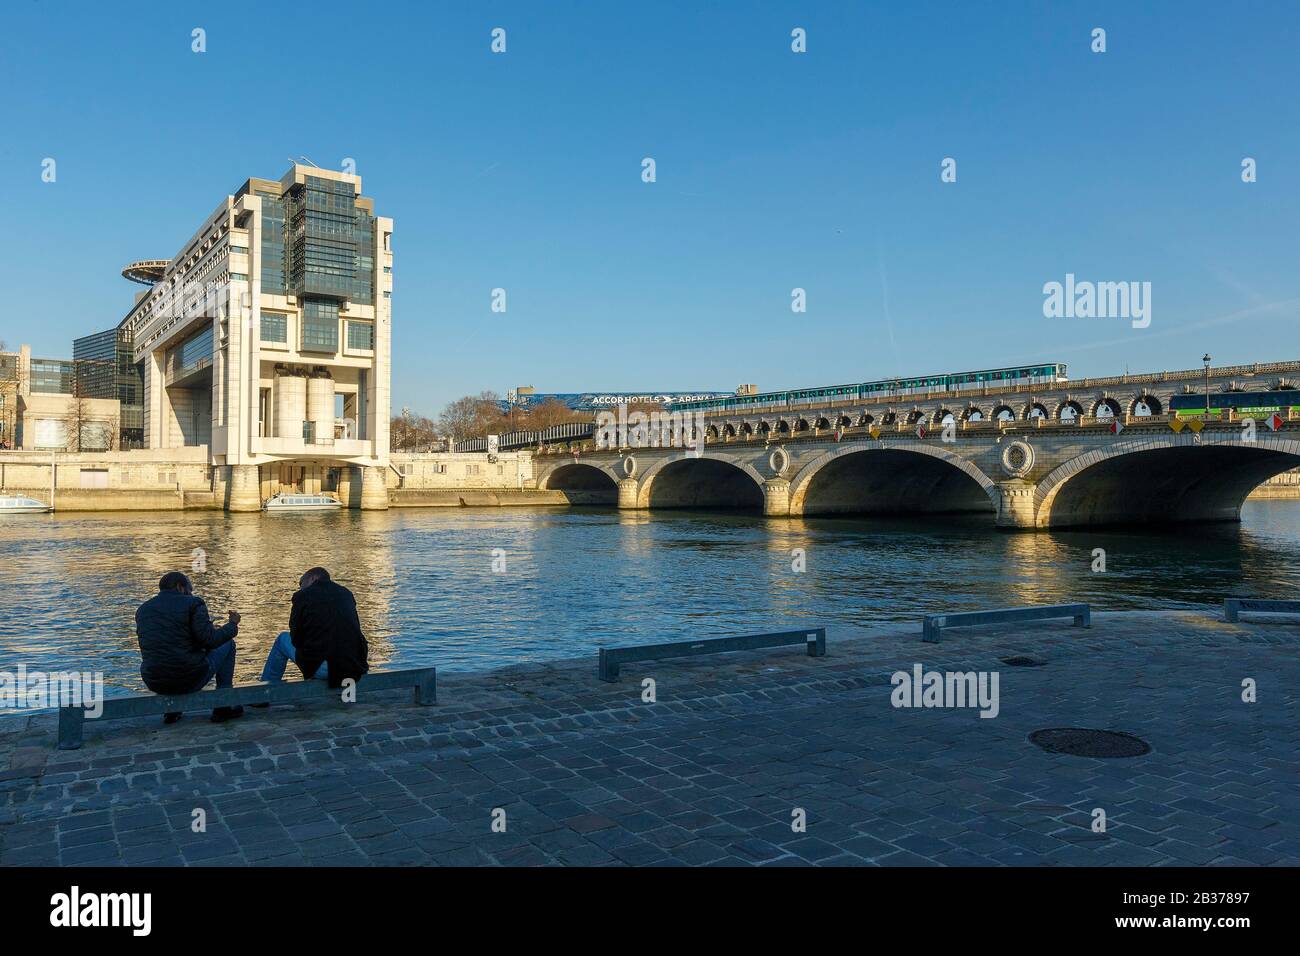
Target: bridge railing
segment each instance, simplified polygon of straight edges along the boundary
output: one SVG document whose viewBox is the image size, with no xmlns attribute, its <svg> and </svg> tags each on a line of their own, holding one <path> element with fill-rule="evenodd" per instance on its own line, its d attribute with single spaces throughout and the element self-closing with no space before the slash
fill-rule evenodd
<svg viewBox="0 0 1300 956">
<path fill-rule="evenodd" d="M 595 422 L 589 422 L 559 424 L 543 430 L 510 432 L 499 436 L 497 449 L 504 451 L 520 449 L 547 443 L 577 441 L 592 438 L 595 433 Z M 488 439 L 483 437 L 460 440 L 455 443 L 454 452 L 482 452 L 488 450 Z"/>
</svg>

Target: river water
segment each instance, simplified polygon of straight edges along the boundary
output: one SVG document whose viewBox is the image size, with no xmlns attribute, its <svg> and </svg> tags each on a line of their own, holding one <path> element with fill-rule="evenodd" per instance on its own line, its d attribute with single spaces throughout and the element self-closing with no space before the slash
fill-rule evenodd
<svg viewBox="0 0 1300 956">
<path fill-rule="evenodd" d="M 271 516 L 197 512 L 34 515 L 0 518 L 0 669 L 101 670 L 111 692 L 140 689 L 133 612 L 167 569 L 186 570 L 218 621 L 229 607 L 243 612 L 236 680 L 255 680 L 274 634 L 286 628 L 290 597 L 302 570 L 319 563 L 355 592 L 375 663 L 475 671 L 507 663 L 591 655 L 599 644 L 665 641 L 823 624 L 865 627 L 888 621 L 916 621 L 923 612 L 1085 599 L 1098 609 L 1183 608 L 1220 602 L 1225 595 L 1294 596 L 1300 576 L 1293 559 L 1300 541 L 1300 501 L 1248 501 L 1241 525 L 1202 526 L 1177 533 L 1138 530 L 1021 534 L 998 533 L 988 517 L 892 520 L 839 518 L 778 519 L 724 512 L 622 512 L 600 509 L 426 509 Z M 1105 551 L 1106 571 L 1094 572 L 1095 548 Z"/>
</svg>

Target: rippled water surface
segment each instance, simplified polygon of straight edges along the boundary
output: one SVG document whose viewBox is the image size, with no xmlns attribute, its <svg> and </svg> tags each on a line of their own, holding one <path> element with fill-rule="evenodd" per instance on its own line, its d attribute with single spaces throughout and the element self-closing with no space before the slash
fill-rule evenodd
<svg viewBox="0 0 1300 956">
<path fill-rule="evenodd" d="M 0 517 L 0 668 L 98 669 L 115 688 L 139 688 L 133 612 L 167 569 L 190 570 L 196 548 L 204 551 L 207 571 L 191 574 L 216 619 L 231 607 L 242 611 L 237 680 L 254 680 L 273 635 L 287 626 L 289 599 L 301 571 L 320 563 L 355 592 L 375 660 L 406 666 L 433 664 L 453 670 L 482 669 L 509 662 L 580 656 L 599 644 L 659 641 L 820 623 L 862 625 L 916 618 L 923 612 L 1079 599 L 1100 609 L 1182 607 L 1220 602 L 1224 595 L 1291 595 L 1300 581 L 1293 558 L 1300 540 L 1300 501 L 1249 501 L 1241 525 L 1204 526 L 1180 533 L 1133 531 L 1009 534 L 994 531 L 990 519 L 885 520 L 875 519 L 767 519 L 741 514 L 563 509 L 439 509 L 308 515 L 227 515 L 219 512 L 75 514 Z M 1107 573 L 1091 571 L 1096 548 L 1106 549 Z M 791 571 L 796 548 L 806 552 L 806 573 Z M 505 573 L 493 573 L 494 549 L 504 552 Z"/>
</svg>

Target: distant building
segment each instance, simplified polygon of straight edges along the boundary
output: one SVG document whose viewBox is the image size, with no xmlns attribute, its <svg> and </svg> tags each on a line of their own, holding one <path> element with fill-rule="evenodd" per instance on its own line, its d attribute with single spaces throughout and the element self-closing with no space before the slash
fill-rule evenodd
<svg viewBox="0 0 1300 956">
<path fill-rule="evenodd" d="M 118 447 L 122 449 L 143 448 L 144 439 L 143 364 L 134 361 L 131 332 L 127 328 L 119 327 L 75 339 L 73 345 L 73 360 L 83 396 L 100 399 L 116 399 L 120 406 L 120 431 Z"/>
<path fill-rule="evenodd" d="M 120 435 L 120 404 L 116 398 L 98 398 L 87 395 L 75 361 L 32 358 L 29 346 L 23 345 L 17 353 L 0 353 L 0 441 L 12 449 L 69 452 L 101 451 L 117 449 Z"/>
</svg>

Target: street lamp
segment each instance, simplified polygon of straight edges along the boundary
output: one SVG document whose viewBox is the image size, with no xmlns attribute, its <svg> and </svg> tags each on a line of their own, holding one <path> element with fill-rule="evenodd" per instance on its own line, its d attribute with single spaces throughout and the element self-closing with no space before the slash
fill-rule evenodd
<svg viewBox="0 0 1300 956">
<path fill-rule="evenodd" d="M 1205 387 L 1206 405 L 1205 412 L 1208 417 L 1210 410 L 1210 389 L 1209 378 L 1211 357 L 1208 351 L 1203 357 L 1203 361 L 1205 369 Z"/>
</svg>

